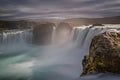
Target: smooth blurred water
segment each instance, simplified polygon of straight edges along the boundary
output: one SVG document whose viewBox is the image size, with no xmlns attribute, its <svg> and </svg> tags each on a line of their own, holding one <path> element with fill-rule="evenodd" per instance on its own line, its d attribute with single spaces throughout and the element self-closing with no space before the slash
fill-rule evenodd
<svg viewBox="0 0 120 80">
<path fill-rule="evenodd" d="M 76 39 L 69 40 L 67 44 L 57 45 L 40 45 L 38 46 L 27 43 L 25 44 L 20 43 L 16 43 L 12 45 L 0 45 L 0 80 L 118 80 L 120 79 L 120 75 L 117 75 L 108 73 L 106 74 L 102 73 L 80 77 L 80 75 L 82 71 L 82 60 L 84 56 L 85 55 L 89 53 L 89 46 L 93 37 L 98 34 L 102 33 L 105 31 L 110 29 L 111 28 L 111 24 L 110 26 L 103 27 L 101 26 L 97 26 L 93 28 L 89 28 L 89 26 L 83 27 L 76 27 L 77 30 L 78 28 L 77 36 L 75 33 L 75 28 L 71 33 L 71 38 L 75 38 L 73 37 L 76 36 Z M 53 38 L 54 38 L 55 33 L 54 31 L 53 36 Z M 54 39 L 52 39 L 52 40 L 56 40 Z"/>
</svg>

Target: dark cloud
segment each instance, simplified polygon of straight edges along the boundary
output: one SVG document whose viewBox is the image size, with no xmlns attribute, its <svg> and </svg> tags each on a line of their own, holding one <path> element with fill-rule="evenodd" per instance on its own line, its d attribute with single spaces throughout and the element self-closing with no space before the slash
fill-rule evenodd
<svg viewBox="0 0 120 80">
<path fill-rule="evenodd" d="M 0 0 L 0 19 L 18 20 L 21 19 L 31 19 L 35 20 L 48 19 L 65 19 L 69 18 L 86 17 L 102 17 L 111 16 L 115 16 L 120 14 L 120 0 Z"/>
</svg>

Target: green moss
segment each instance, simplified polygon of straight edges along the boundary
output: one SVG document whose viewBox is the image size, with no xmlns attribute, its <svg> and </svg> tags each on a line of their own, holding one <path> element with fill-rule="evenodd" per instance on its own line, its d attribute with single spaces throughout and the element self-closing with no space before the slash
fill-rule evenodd
<svg viewBox="0 0 120 80">
<path fill-rule="evenodd" d="M 106 73 L 107 72 L 115 73 L 120 74 L 120 58 L 119 53 L 120 55 L 120 34 L 116 33 L 105 32 L 105 33 L 95 36 L 92 40 L 90 47 L 89 56 L 88 54 L 85 58 L 84 56 L 83 65 L 83 74 L 81 75 L 86 75 L 93 74 L 95 72 L 99 73 L 100 72 Z"/>
<path fill-rule="evenodd" d="M 0 30 L 6 30 L 6 28 L 0 28 Z"/>
<path fill-rule="evenodd" d="M 107 65 L 103 64 L 105 63 L 99 62 L 97 64 L 102 67 L 105 67 Z"/>
<path fill-rule="evenodd" d="M 117 48 L 119 48 L 120 50 L 120 44 L 117 44 Z"/>
</svg>

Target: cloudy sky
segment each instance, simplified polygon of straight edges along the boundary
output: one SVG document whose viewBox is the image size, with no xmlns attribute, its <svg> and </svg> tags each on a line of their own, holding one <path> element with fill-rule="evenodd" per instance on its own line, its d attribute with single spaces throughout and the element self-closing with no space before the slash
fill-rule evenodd
<svg viewBox="0 0 120 80">
<path fill-rule="evenodd" d="M 78 18 L 83 17 L 88 18 L 103 17 L 112 16 L 116 16 L 120 15 L 120 0 L 0 0 L 0 19 L 7 20 L 61 20 L 71 18 Z"/>
</svg>

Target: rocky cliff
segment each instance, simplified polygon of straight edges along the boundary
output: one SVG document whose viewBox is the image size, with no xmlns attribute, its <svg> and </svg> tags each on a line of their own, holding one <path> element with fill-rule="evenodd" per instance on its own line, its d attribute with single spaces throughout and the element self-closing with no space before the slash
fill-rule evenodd
<svg viewBox="0 0 120 80">
<path fill-rule="evenodd" d="M 84 57 L 82 65 L 83 65 L 83 73 L 80 75 L 82 76 L 95 73 L 104 73 L 108 72 L 112 73 L 116 73 L 120 74 L 120 32 L 114 31 L 108 31 L 103 33 L 99 35 L 98 35 L 93 38 L 90 46 L 89 55 L 87 55 Z"/>
<path fill-rule="evenodd" d="M 44 45 L 45 44 L 50 44 L 52 39 L 51 40 L 52 36 L 53 27 L 56 25 L 52 23 L 43 23 L 41 24 L 36 24 L 38 25 L 34 26 L 33 31 L 33 43 L 38 44 Z"/>
<path fill-rule="evenodd" d="M 68 39 L 70 35 L 71 30 L 72 32 L 72 28 L 69 24 L 65 23 L 62 23 L 62 22 L 57 25 L 57 27 L 54 23 L 50 23 L 49 22 L 45 23 L 37 24 L 37 25 L 33 27 L 33 42 L 36 44 L 41 44 L 39 45 L 43 44 L 41 45 L 47 44 L 51 44 L 53 36 L 54 35 L 55 40 L 54 38 L 55 41 L 54 42 L 59 44 L 60 43 L 61 44 L 68 40 Z"/>
<path fill-rule="evenodd" d="M 5 30 L 18 29 L 25 29 L 33 27 L 36 23 L 35 22 L 31 22 L 23 20 L 19 21 L 4 21 L 0 20 L 0 30 Z"/>
</svg>

